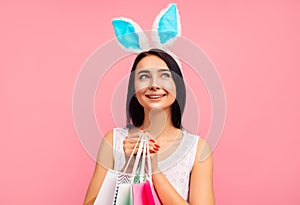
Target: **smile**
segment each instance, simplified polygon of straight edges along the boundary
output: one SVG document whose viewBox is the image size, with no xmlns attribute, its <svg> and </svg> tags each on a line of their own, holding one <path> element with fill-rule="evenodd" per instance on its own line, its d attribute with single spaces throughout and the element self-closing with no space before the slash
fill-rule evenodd
<svg viewBox="0 0 300 205">
<path fill-rule="evenodd" d="M 159 99 L 167 95 L 165 94 L 152 94 L 148 95 L 144 95 L 148 98 L 151 99 Z"/>
</svg>

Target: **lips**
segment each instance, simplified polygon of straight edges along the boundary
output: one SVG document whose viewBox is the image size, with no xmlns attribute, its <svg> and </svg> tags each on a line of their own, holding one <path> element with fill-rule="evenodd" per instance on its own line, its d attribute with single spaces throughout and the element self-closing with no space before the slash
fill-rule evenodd
<svg viewBox="0 0 300 205">
<path fill-rule="evenodd" d="M 146 94 L 145 96 L 150 99 L 156 100 L 154 99 L 160 99 L 165 96 L 167 95 L 165 94 Z"/>
</svg>

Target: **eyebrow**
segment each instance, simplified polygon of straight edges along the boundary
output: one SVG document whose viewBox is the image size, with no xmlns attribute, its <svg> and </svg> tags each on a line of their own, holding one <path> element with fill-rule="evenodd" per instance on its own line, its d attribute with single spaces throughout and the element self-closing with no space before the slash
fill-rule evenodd
<svg viewBox="0 0 300 205">
<path fill-rule="evenodd" d="M 148 70 L 142 70 L 137 73 L 139 75 L 141 73 L 150 73 L 150 71 Z"/>
<path fill-rule="evenodd" d="M 171 72 L 169 69 L 160 69 L 157 71 L 162 72 L 166 72 L 164 71 Z"/>
<path fill-rule="evenodd" d="M 142 70 L 138 72 L 137 75 L 139 75 L 141 73 L 150 73 L 150 71 L 148 70 Z M 172 72 L 168 69 L 158 69 L 158 72 L 167 72 L 165 71 L 170 72 Z"/>
</svg>

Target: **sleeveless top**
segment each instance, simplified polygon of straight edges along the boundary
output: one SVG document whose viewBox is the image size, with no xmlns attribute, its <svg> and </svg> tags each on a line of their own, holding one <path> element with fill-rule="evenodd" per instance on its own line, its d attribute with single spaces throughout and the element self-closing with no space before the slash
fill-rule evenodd
<svg viewBox="0 0 300 205">
<path fill-rule="evenodd" d="M 183 136 L 179 145 L 175 151 L 168 157 L 162 161 L 159 161 L 158 164 L 159 168 L 180 195 L 188 202 L 190 175 L 195 159 L 198 142 L 199 136 L 191 134 L 184 130 L 182 130 Z M 124 138 L 128 135 L 128 128 L 113 128 L 113 146 L 114 166 L 114 170 L 119 171 L 125 164 L 125 157 L 123 147 L 123 142 Z"/>
</svg>

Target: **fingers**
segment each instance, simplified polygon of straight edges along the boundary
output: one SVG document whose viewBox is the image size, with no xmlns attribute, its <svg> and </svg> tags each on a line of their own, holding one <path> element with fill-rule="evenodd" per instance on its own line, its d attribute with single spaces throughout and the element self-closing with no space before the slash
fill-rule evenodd
<svg viewBox="0 0 300 205">
<path fill-rule="evenodd" d="M 135 139 L 133 138 L 126 137 L 123 142 L 123 146 L 124 152 L 126 156 L 130 156 L 133 151 L 135 152 L 132 154 L 136 154 L 138 150 L 139 146 L 139 142 L 137 145 L 137 142 L 138 138 Z M 136 149 L 134 151 L 134 149 L 136 145 Z"/>
<path fill-rule="evenodd" d="M 139 130 L 135 129 L 136 130 L 131 130 L 128 132 L 128 136 L 126 136 L 123 142 L 123 146 L 124 152 L 127 157 L 131 155 L 133 151 L 134 156 L 135 155 L 137 154 L 140 144 L 139 142 L 138 144 L 138 140 L 140 136 L 143 132 Z M 156 141 L 155 139 L 151 138 L 149 140 L 149 151 L 151 154 L 156 153 L 160 150 L 160 146 Z M 134 149 L 135 147 L 136 145 L 136 149 Z"/>
<path fill-rule="evenodd" d="M 133 151 L 133 154 L 137 154 L 139 146 L 138 140 L 141 134 L 141 131 L 137 129 L 132 129 L 128 131 L 128 136 L 126 136 L 123 142 L 123 149 L 126 156 L 129 157 L 132 153 Z M 134 151 L 134 149 L 136 145 L 136 149 Z"/>
<path fill-rule="evenodd" d="M 151 138 L 150 140 L 149 138 L 149 147 L 150 153 L 154 153 L 158 152 L 160 148 L 159 144 L 156 143 L 155 139 Z"/>
</svg>

